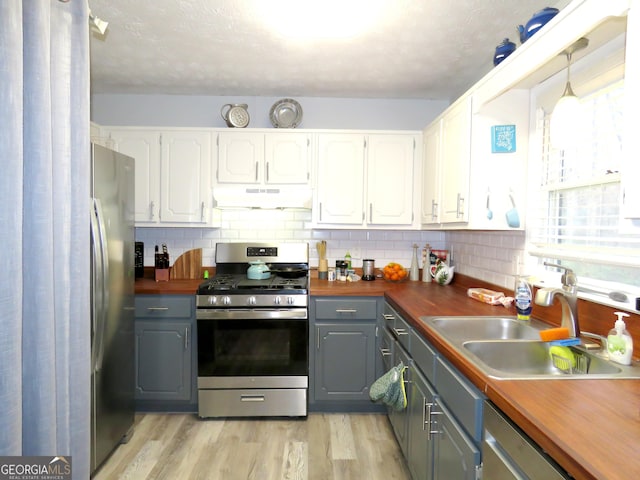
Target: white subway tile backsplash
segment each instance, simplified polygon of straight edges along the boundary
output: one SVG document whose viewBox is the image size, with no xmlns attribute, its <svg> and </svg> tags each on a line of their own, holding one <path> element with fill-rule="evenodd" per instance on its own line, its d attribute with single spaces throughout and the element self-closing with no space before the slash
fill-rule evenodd
<svg viewBox="0 0 640 480">
<path fill-rule="evenodd" d="M 392 261 L 398 262 L 408 267 L 411 263 L 413 243 L 419 245 L 419 260 L 422 248 L 427 242 L 435 249 L 448 249 L 454 251 L 454 263 L 457 272 L 501 286 L 510 291 L 513 285 L 513 277 L 516 273 L 518 260 L 525 257 L 525 233 L 520 231 L 493 232 L 485 231 L 437 231 L 341 229 L 332 230 L 311 228 L 311 212 L 296 210 L 231 210 L 222 212 L 222 227 L 218 229 L 143 227 L 136 228 L 136 240 L 145 242 L 144 262 L 146 266 L 153 266 L 154 245 L 167 244 L 172 262 L 185 251 L 194 248 L 203 248 L 203 266 L 214 266 L 215 245 L 220 242 L 249 241 L 308 242 L 311 266 L 317 266 L 316 241 L 327 240 L 329 265 L 344 256 L 348 250 L 359 249 L 359 258 L 354 258 L 354 266 L 361 267 L 363 258 L 373 258 L 379 268 Z"/>
</svg>

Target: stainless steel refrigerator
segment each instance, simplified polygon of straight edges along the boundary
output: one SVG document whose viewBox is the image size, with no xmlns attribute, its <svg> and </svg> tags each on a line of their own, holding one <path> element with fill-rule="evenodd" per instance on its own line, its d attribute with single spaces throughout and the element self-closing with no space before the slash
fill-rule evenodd
<svg viewBox="0 0 640 480">
<path fill-rule="evenodd" d="M 135 278 L 134 254 L 134 159 L 95 144 L 91 144 L 91 297 L 92 307 L 91 330 L 91 389 L 91 473 L 99 467 L 120 442 L 127 442 L 133 431 L 134 413 L 134 285 Z"/>
</svg>

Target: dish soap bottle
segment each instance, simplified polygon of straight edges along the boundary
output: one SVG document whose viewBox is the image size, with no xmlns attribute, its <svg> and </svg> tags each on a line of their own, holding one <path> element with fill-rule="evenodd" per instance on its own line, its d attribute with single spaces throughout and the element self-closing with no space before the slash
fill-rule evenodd
<svg viewBox="0 0 640 480">
<path fill-rule="evenodd" d="M 607 339 L 607 347 L 610 360 L 623 365 L 630 365 L 633 351 L 633 341 L 631 336 L 626 329 L 626 325 L 622 318 L 629 315 L 624 312 L 615 312 L 618 318 L 613 329 L 609 333 Z"/>
<path fill-rule="evenodd" d="M 529 320 L 532 309 L 532 292 L 527 277 L 523 276 L 516 277 L 514 295 L 518 321 L 519 320 Z"/>
<path fill-rule="evenodd" d="M 413 248 L 413 255 L 410 270 L 410 280 L 413 281 L 418 281 L 420 277 L 419 274 L 419 269 L 418 264 L 417 253 L 418 245 L 414 243 Z"/>
</svg>

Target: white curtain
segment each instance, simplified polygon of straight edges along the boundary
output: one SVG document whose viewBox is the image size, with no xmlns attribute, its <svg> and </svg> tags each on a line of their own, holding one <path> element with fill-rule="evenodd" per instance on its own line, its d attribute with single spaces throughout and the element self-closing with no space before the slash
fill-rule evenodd
<svg viewBox="0 0 640 480">
<path fill-rule="evenodd" d="M 89 36 L 87 0 L 0 0 L 0 401 L 0 455 L 49 455 L 72 456 L 73 479 L 89 479 L 90 412 L 89 199 Z"/>
</svg>

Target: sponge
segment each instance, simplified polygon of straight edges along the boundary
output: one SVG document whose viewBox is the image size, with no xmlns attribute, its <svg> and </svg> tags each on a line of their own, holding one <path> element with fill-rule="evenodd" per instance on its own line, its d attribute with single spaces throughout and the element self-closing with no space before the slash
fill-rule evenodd
<svg viewBox="0 0 640 480">
<path fill-rule="evenodd" d="M 576 366 L 576 359 L 574 354 L 569 347 L 563 346 L 552 346 L 549 351 L 549 354 L 552 360 L 555 367 L 564 370 L 568 370 L 569 365 L 573 370 Z"/>
<path fill-rule="evenodd" d="M 539 333 L 541 340 L 546 342 L 555 340 L 559 340 L 569 338 L 569 332 L 568 328 L 562 327 L 554 328 L 539 331 Z"/>
</svg>

